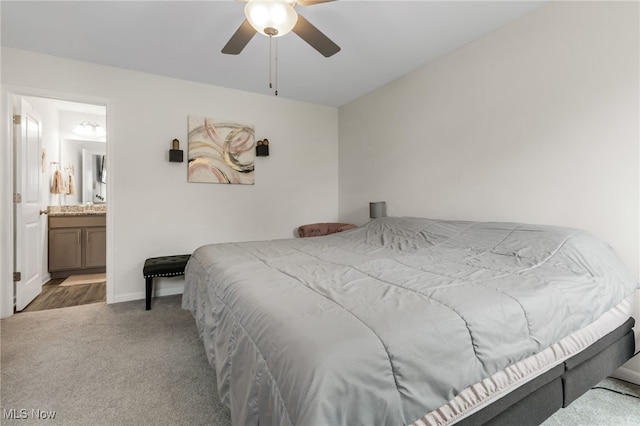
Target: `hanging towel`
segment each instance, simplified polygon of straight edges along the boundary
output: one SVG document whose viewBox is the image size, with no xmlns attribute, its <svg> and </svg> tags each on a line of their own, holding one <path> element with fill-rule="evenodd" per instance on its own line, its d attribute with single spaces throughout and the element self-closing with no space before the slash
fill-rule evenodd
<svg viewBox="0 0 640 426">
<path fill-rule="evenodd" d="M 65 191 L 62 173 L 58 170 L 55 170 L 53 175 L 51 188 L 50 192 L 53 194 L 61 194 L 65 193 Z"/>
<path fill-rule="evenodd" d="M 68 194 L 69 189 L 68 188 L 68 178 L 61 174 L 62 182 L 62 186 L 61 193 L 64 194 Z"/>
<path fill-rule="evenodd" d="M 75 180 L 73 173 L 69 173 L 68 180 L 68 188 L 67 194 L 72 195 L 76 195 L 76 191 Z"/>
</svg>

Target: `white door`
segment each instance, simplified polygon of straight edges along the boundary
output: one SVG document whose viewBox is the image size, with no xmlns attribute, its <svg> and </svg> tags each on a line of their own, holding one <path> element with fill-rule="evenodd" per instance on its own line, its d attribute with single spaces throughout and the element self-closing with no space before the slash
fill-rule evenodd
<svg viewBox="0 0 640 426">
<path fill-rule="evenodd" d="M 16 305 L 17 312 L 23 310 L 42 290 L 41 274 L 43 253 L 41 245 L 42 235 L 42 228 L 40 216 L 40 191 L 42 154 L 41 153 L 41 120 L 38 114 L 28 102 L 20 98 L 14 113 L 20 119 L 14 119 L 15 163 L 14 194 L 20 194 L 14 199 L 15 229 L 15 245 L 14 249 L 15 257 L 15 271 L 21 274 L 20 280 L 15 282 Z"/>
</svg>

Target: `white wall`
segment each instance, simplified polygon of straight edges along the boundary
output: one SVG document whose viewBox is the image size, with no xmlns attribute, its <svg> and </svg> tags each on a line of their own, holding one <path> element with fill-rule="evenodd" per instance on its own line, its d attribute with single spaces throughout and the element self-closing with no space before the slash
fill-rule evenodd
<svg viewBox="0 0 640 426">
<path fill-rule="evenodd" d="M 639 192 L 639 74 L 639 5 L 635 2 L 555 2 L 339 109 L 340 215 L 342 221 L 362 223 L 368 220 L 368 201 L 387 200 L 388 215 L 554 224 L 583 228 L 609 242 L 637 278 L 639 274 Z M 640 359 L 629 363 L 640 373 Z"/>
<path fill-rule="evenodd" d="M 244 92 L 11 49 L 2 48 L 2 84 L 14 87 L 36 88 L 44 92 L 68 95 L 70 100 L 107 99 L 109 197 L 107 221 L 110 235 L 107 272 L 110 290 L 106 297 L 112 302 L 144 298 L 143 262 L 148 257 L 191 252 L 200 245 L 208 243 L 257 239 L 290 238 L 298 224 L 338 220 L 338 136 L 337 109 Z M 256 159 L 255 185 L 224 185 L 187 183 L 187 163 L 170 163 L 167 158 L 172 139 L 178 138 L 187 156 L 187 115 L 204 116 L 255 124 L 256 138 L 270 140 L 270 157 Z M 179 279 L 159 280 L 159 294 L 180 293 L 184 282 Z M 10 271 L 2 270 L 2 286 L 9 286 Z M 11 210 L 6 204 L 9 198 L 5 195 L 2 212 L 6 217 Z M 8 153 L 7 145 L 2 145 L 2 154 Z M 2 250 L 11 251 L 5 244 Z"/>
</svg>

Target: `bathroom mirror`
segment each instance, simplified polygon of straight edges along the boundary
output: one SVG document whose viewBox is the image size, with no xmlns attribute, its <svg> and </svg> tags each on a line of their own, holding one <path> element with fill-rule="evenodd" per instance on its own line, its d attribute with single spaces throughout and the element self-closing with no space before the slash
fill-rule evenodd
<svg viewBox="0 0 640 426">
<path fill-rule="evenodd" d="M 82 151 L 82 200 L 83 204 L 93 204 L 106 203 L 107 199 L 107 181 L 106 156 L 103 152 L 84 149 Z"/>
<path fill-rule="evenodd" d="M 105 199 L 104 201 L 94 197 L 92 193 L 93 189 L 93 180 L 96 176 L 95 169 L 97 166 L 97 160 L 94 162 L 90 155 L 104 156 L 106 153 L 106 144 L 103 142 L 73 139 L 64 139 L 60 146 L 60 157 L 61 169 L 66 179 L 69 173 L 74 174 L 75 180 L 76 193 L 63 195 L 61 202 L 64 205 L 79 205 L 88 203 L 99 203 L 106 202 L 106 183 L 100 186 L 96 184 L 96 189 L 100 190 L 99 195 Z M 87 180 L 83 175 L 87 173 Z"/>
</svg>

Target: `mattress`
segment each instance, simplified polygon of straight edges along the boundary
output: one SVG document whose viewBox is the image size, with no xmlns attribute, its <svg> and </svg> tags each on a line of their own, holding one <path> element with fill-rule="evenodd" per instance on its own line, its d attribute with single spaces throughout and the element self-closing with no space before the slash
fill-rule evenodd
<svg viewBox="0 0 640 426">
<path fill-rule="evenodd" d="M 580 331 L 589 335 L 591 326 L 636 291 L 637 284 L 608 245 L 583 231 L 569 228 L 523 224 L 441 221 L 419 218 L 380 218 L 356 229 L 323 237 L 255 242 L 214 244 L 195 250 L 186 269 L 183 307 L 193 313 L 211 364 L 216 370 L 220 400 L 230 407 L 234 424 L 322 425 L 361 424 L 444 424 L 489 402 L 499 390 L 507 390 L 563 359 L 586 342 Z"/>
<path fill-rule="evenodd" d="M 631 317 L 633 309 L 633 296 L 629 296 L 616 306 L 605 313 L 594 322 L 562 339 L 544 350 L 512 365 L 501 371 L 463 390 L 454 398 L 446 404 L 434 410 L 412 424 L 412 426 L 440 426 L 453 424 L 472 415 L 483 408 L 508 394 L 515 389 L 556 367 L 582 351 L 622 325 Z"/>
</svg>

